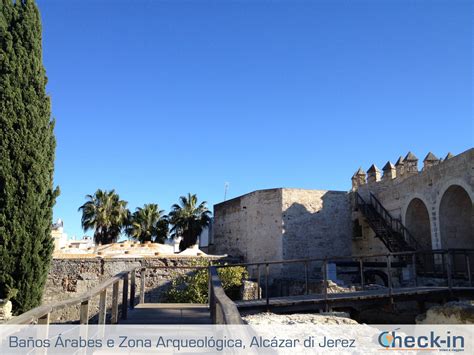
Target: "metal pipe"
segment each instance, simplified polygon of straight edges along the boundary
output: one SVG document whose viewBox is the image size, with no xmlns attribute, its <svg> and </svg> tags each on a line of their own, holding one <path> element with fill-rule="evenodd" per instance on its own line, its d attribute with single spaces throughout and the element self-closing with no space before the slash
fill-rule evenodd
<svg viewBox="0 0 474 355">
<path fill-rule="evenodd" d="M 323 273 L 324 291 L 325 309 L 326 313 L 327 312 L 329 311 L 328 300 L 328 288 L 327 269 L 327 258 L 325 258 L 323 262 Z"/>
<path fill-rule="evenodd" d="M 388 276 L 389 292 L 389 296 L 391 300 L 392 303 L 393 301 L 392 297 L 393 293 L 393 284 L 392 279 L 391 262 L 392 256 L 391 254 L 387 254 L 386 259 L 387 257 L 387 272 Z"/>
<path fill-rule="evenodd" d="M 304 266 L 305 270 L 305 292 L 307 296 L 309 293 L 309 283 L 308 266 L 308 261 L 305 261 Z"/>
<path fill-rule="evenodd" d="M 257 298 L 260 299 L 261 299 L 261 294 L 260 277 L 261 279 L 260 270 L 260 265 L 257 265 Z"/>
<path fill-rule="evenodd" d="M 418 286 L 417 277 L 417 271 L 416 258 L 416 254 L 413 254 L 412 257 L 412 266 L 414 282 L 414 286 L 416 287 Z"/>
<path fill-rule="evenodd" d="M 266 304 L 267 310 L 269 310 L 269 273 L 269 266 L 268 262 L 265 266 L 265 286 Z"/>
<path fill-rule="evenodd" d="M 466 267 L 468 276 L 469 286 L 471 287 L 473 286 L 472 282 L 472 278 L 470 264 L 470 258 L 468 253 L 466 251 L 466 257 L 465 255 L 466 261 Z"/>
</svg>

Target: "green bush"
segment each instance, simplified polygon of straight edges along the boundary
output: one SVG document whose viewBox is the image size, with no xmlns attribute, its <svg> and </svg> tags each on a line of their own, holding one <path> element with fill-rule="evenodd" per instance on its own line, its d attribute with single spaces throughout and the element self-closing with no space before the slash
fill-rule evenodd
<svg viewBox="0 0 474 355">
<path fill-rule="evenodd" d="M 208 288 L 209 286 L 208 269 L 202 269 L 183 275 L 178 275 L 173 280 L 170 287 L 165 296 L 167 301 L 173 303 L 208 303 Z M 240 288 L 242 281 L 248 278 L 248 273 L 244 267 L 227 267 L 218 269 L 218 273 L 224 290 L 231 299 L 238 299 L 240 295 Z M 207 262 L 196 262 L 194 266 L 208 266 Z"/>
</svg>

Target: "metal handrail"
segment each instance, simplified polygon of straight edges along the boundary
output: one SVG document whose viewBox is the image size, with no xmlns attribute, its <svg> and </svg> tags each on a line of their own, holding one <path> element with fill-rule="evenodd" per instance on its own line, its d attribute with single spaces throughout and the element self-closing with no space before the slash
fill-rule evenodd
<svg viewBox="0 0 474 355">
<path fill-rule="evenodd" d="M 213 267 L 215 269 L 229 267 L 250 267 L 257 266 L 257 270 L 260 271 L 260 266 L 265 265 L 265 294 L 261 298 L 259 290 L 258 295 L 258 299 L 265 298 L 267 310 L 270 308 L 269 281 L 269 265 L 284 264 L 303 263 L 305 267 L 305 273 L 308 264 L 312 262 L 322 262 L 323 278 L 323 288 L 322 292 L 324 299 L 326 310 L 329 309 L 328 304 L 328 290 L 327 267 L 328 263 L 344 260 L 357 260 L 359 265 L 361 281 L 361 287 L 364 291 L 364 276 L 363 272 L 365 259 L 380 257 L 384 257 L 386 261 L 385 267 L 387 271 L 388 281 L 387 293 L 392 300 L 394 289 L 392 277 L 392 272 L 397 266 L 393 259 L 397 257 L 407 260 L 412 260 L 405 263 L 413 263 L 414 281 L 415 287 L 418 287 L 417 282 L 417 262 L 416 255 L 423 254 L 441 255 L 443 263 L 446 255 L 447 265 L 444 271 L 447 282 L 445 288 L 451 291 L 456 287 L 453 284 L 453 274 L 452 261 L 455 254 L 465 255 L 469 285 L 471 288 L 474 286 L 470 269 L 470 261 L 469 254 L 474 253 L 474 249 L 458 249 L 417 250 L 416 251 L 394 252 L 382 254 L 370 254 L 360 255 L 340 256 L 317 258 L 296 259 L 232 264 L 217 265 Z M 258 288 L 260 288 L 260 273 L 258 273 L 257 280 Z M 305 293 L 308 294 L 308 282 L 306 277 Z"/>
<path fill-rule="evenodd" d="M 386 223 L 390 225 L 391 228 L 397 232 L 401 233 L 404 238 L 410 245 L 416 249 L 420 248 L 419 247 L 419 243 L 409 231 L 401 222 L 399 219 L 393 218 L 389 212 L 381 203 L 371 191 L 370 194 L 370 203 L 382 217 Z M 396 227 L 394 229 L 394 223 Z"/>
</svg>

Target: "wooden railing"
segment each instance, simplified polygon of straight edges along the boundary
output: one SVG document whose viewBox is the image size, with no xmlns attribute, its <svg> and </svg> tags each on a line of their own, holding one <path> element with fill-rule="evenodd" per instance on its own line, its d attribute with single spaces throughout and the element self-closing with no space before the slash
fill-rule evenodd
<svg viewBox="0 0 474 355">
<path fill-rule="evenodd" d="M 47 305 L 42 305 L 11 319 L 3 324 L 29 324 L 33 323 L 42 324 L 50 324 L 50 313 L 69 307 L 80 306 L 79 323 L 83 325 L 89 323 L 89 306 L 93 298 L 99 296 L 99 303 L 98 324 L 106 324 L 107 300 L 108 289 L 112 287 L 111 323 L 114 324 L 118 323 L 119 317 L 119 284 L 122 280 L 122 295 L 121 318 L 127 319 L 128 305 L 130 302 L 130 308 L 134 308 L 135 290 L 135 273 L 136 267 L 134 267 L 119 273 L 85 293 L 73 298 Z M 130 282 L 130 298 L 129 295 L 129 280 Z"/>
<path fill-rule="evenodd" d="M 418 287 L 418 278 L 425 275 L 427 271 L 425 263 L 419 264 L 420 255 L 428 255 L 438 268 L 433 276 L 442 278 L 447 282 L 445 287 L 451 290 L 455 287 L 454 279 L 461 276 L 472 289 L 473 283 L 471 261 L 474 261 L 474 249 L 441 249 L 434 250 L 402 252 L 383 254 L 370 254 L 354 256 L 340 256 L 320 258 L 312 258 L 232 264 L 220 264 L 212 266 L 135 266 L 119 273 L 85 293 L 73 298 L 47 305 L 40 306 L 11 319 L 3 324 L 50 324 L 50 313 L 69 307 L 80 306 L 79 323 L 84 325 L 89 323 L 90 316 L 89 309 L 91 302 L 95 297 L 99 297 L 98 324 L 105 324 L 107 319 L 107 297 L 110 287 L 112 290 L 110 324 L 118 324 L 119 318 L 127 320 L 128 310 L 135 308 L 136 286 L 136 275 L 140 272 L 140 291 L 138 303 L 145 303 L 146 281 L 146 269 L 192 269 L 196 270 L 207 269 L 209 274 L 209 304 L 212 321 L 216 324 L 242 324 L 243 322 L 235 303 L 226 295 L 218 275 L 218 268 L 237 267 L 256 268 L 257 279 L 258 299 L 265 297 L 267 306 L 270 302 L 270 266 L 288 264 L 302 264 L 304 268 L 303 274 L 306 294 L 310 294 L 309 281 L 309 270 L 311 263 L 317 262 L 321 265 L 324 297 L 327 304 L 328 292 L 328 285 L 327 272 L 329 263 L 338 263 L 342 265 L 349 260 L 357 267 L 360 274 L 360 287 L 364 291 L 364 268 L 373 268 L 375 264 L 386 271 L 388 283 L 387 292 L 391 296 L 394 288 L 393 271 L 397 268 L 411 265 L 413 277 L 413 286 Z M 262 297 L 261 288 L 261 267 L 264 267 L 264 292 Z M 122 283 L 122 299 L 121 310 L 119 314 L 120 283 Z M 386 260 L 374 262 L 368 260 L 375 258 Z"/>
<path fill-rule="evenodd" d="M 212 324 L 243 324 L 243 321 L 235 303 L 227 296 L 222 286 L 217 270 L 216 266 L 209 266 L 209 303 L 211 314 Z"/>
<path fill-rule="evenodd" d="M 234 303 L 228 298 L 223 289 L 215 267 L 207 266 L 136 266 L 119 273 L 80 296 L 46 305 L 42 305 L 11 319 L 3 324 L 49 324 L 51 313 L 69 307 L 80 306 L 79 315 L 79 324 L 84 325 L 88 324 L 90 319 L 89 306 L 94 297 L 99 297 L 98 324 L 106 324 L 107 318 L 107 295 L 111 286 L 112 290 L 111 311 L 110 324 L 117 324 L 119 320 L 120 281 L 122 283 L 122 299 L 120 316 L 123 320 L 127 319 L 129 309 L 133 309 L 135 305 L 136 291 L 137 287 L 136 276 L 139 272 L 140 282 L 138 303 L 145 304 L 146 280 L 146 269 L 199 270 L 209 270 L 209 305 L 214 323 L 221 324 L 242 324 L 242 320 Z"/>
</svg>

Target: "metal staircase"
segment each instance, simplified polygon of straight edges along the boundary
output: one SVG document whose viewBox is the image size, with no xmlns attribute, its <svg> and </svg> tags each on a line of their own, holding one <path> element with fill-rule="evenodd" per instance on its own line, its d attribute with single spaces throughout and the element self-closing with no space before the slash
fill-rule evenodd
<svg viewBox="0 0 474 355">
<path fill-rule="evenodd" d="M 419 249 L 418 243 L 408 230 L 399 220 L 392 217 L 389 213 L 372 193 L 370 193 L 369 202 L 366 202 L 357 191 L 355 194 L 355 206 L 363 214 L 372 230 L 375 232 L 377 238 L 381 240 L 390 252 L 395 252 L 414 251 Z"/>
</svg>

